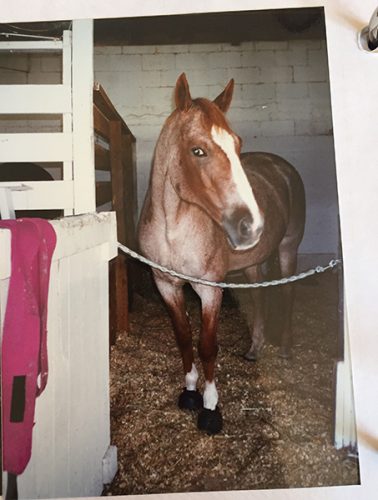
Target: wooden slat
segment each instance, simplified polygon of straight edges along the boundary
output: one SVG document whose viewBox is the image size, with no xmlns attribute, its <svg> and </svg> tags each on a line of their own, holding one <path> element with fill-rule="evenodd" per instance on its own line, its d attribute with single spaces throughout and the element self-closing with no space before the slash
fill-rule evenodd
<svg viewBox="0 0 378 500">
<path fill-rule="evenodd" d="M 23 133 L 21 134 L 0 134 L 0 162 L 53 162 L 72 161 L 73 157 L 72 152 L 72 134 L 68 133 Z"/>
<path fill-rule="evenodd" d="M 93 101 L 95 105 L 103 114 L 109 121 L 121 121 L 122 129 L 124 133 L 132 135 L 130 130 L 117 111 L 103 88 L 97 81 L 94 85 L 93 96 Z"/>
<path fill-rule="evenodd" d="M 112 189 L 111 182 L 109 181 L 99 181 L 97 182 L 96 183 L 96 206 L 100 206 L 104 204 L 112 201 Z"/>
<path fill-rule="evenodd" d="M 95 166 L 96 170 L 110 171 L 111 167 L 110 162 L 110 152 L 102 147 L 100 144 L 95 144 Z"/>
<path fill-rule="evenodd" d="M 56 85 L 0 85 L 0 114 L 57 114 L 70 113 L 72 110 L 71 97 L 71 90 L 69 85 L 54 84 Z"/>
<path fill-rule="evenodd" d="M 46 209 L 63 209 L 73 207 L 73 181 L 35 181 L 33 182 L 25 181 L 21 183 L 31 189 L 20 191 L 12 191 L 13 202 L 15 210 Z M 7 186 L 12 185 L 19 186 L 20 182 L 10 183 L 12 182 L 5 182 Z"/>
<path fill-rule="evenodd" d="M 95 132 L 103 137 L 103 138 L 108 139 L 109 137 L 109 124 L 108 120 L 98 108 L 97 108 L 95 104 L 93 109 L 94 117 L 94 128 Z"/>
<path fill-rule="evenodd" d="M 95 180 L 93 134 L 93 20 L 74 20 L 72 31 L 72 91 L 73 113 L 73 149 L 75 153 L 74 174 L 75 203 L 74 214 L 80 214 L 95 211 L 96 207 L 95 190 Z"/>
<path fill-rule="evenodd" d="M 62 51 L 63 45 L 62 41 L 33 41 L 27 40 L 29 41 L 20 41 L 4 42 L 0 42 L 0 52 L 6 52 L 10 51 L 15 52 L 27 52 L 31 53 L 36 52 L 58 52 Z"/>
</svg>

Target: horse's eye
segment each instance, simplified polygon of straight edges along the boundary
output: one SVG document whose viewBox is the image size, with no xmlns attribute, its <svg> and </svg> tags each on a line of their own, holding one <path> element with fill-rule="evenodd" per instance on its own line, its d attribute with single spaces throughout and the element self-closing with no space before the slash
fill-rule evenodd
<svg viewBox="0 0 378 500">
<path fill-rule="evenodd" d="M 207 156 L 206 152 L 201 148 L 199 147 L 195 147 L 191 150 L 194 155 L 198 157 L 202 157 Z"/>
</svg>

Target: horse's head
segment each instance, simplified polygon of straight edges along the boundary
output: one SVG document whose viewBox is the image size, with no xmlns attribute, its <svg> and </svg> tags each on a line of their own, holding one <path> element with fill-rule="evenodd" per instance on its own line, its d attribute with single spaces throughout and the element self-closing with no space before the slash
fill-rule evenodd
<svg viewBox="0 0 378 500">
<path fill-rule="evenodd" d="M 212 102 L 204 98 L 192 99 L 185 73 L 177 79 L 175 93 L 176 109 L 168 120 L 169 138 L 164 144 L 171 152 L 164 152 L 174 159 L 168 168 L 168 176 L 177 194 L 181 199 L 199 206 L 224 230 L 232 247 L 238 250 L 253 248 L 259 241 L 263 225 L 263 218 L 250 185 L 240 161 L 241 139 L 232 131 L 223 114 L 228 110 L 233 94 L 234 80 L 230 81 L 222 93 Z"/>
</svg>

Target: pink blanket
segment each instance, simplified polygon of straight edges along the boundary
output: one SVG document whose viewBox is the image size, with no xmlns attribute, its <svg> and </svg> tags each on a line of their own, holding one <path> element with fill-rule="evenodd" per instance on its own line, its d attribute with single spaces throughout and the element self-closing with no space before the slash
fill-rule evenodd
<svg viewBox="0 0 378 500">
<path fill-rule="evenodd" d="M 56 244 L 55 231 L 47 220 L 29 218 L 25 219 L 0 221 L 0 228 L 8 228 L 11 232 L 11 274 L 4 323 L 2 343 L 2 394 L 3 470 L 16 475 L 22 474 L 30 459 L 32 444 L 32 433 L 34 422 L 35 399 L 46 387 L 48 372 L 47 347 L 47 303 L 51 260 Z"/>
</svg>

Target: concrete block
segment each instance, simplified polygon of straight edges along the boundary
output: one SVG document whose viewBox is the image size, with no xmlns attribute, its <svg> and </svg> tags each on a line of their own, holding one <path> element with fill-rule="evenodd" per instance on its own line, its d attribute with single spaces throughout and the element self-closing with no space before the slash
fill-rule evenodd
<svg viewBox="0 0 378 500">
<path fill-rule="evenodd" d="M 122 54 L 107 55 L 99 54 L 94 57 L 94 67 L 95 71 L 102 71 L 117 72 L 128 71 L 133 72 L 141 69 L 142 65 L 142 55 L 130 55 L 126 56 Z"/>
<path fill-rule="evenodd" d="M 306 65 L 308 62 L 308 53 L 306 48 L 304 44 L 302 44 L 294 47 L 290 47 L 289 50 L 277 50 L 275 53 L 275 61 L 277 66 L 297 66 Z"/>
<path fill-rule="evenodd" d="M 41 70 L 44 72 L 57 72 L 62 71 L 62 59 L 61 55 L 56 54 L 48 55 L 45 54 L 41 55 Z"/>
<path fill-rule="evenodd" d="M 300 66 L 294 67 L 294 81 L 299 82 L 325 82 L 329 81 L 329 76 L 328 69 L 326 65 L 322 66 Z"/>
<path fill-rule="evenodd" d="M 327 54 L 325 50 L 319 49 L 321 50 L 308 50 L 308 64 L 309 66 L 318 67 L 326 67 L 328 70 L 328 61 Z"/>
<path fill-rule="evenodd" d="M 308 88 L 307 83 L 277 83 L 276 85 L 277 101 L 288 99 L 302 99 L 308 96 Z"/>
<path fill-rule="evenodd" d="M 290 136 L 294 135 L 294 120 L 273 120 L 269 121 L 262 121 L 260 126 L 261 136 Z"/>
<path fill-rule="evenodd" d="M 314 101 L 326 101 L 330 103 L 330 87 L 328 82 L 326 83 L 310 83 L 308 84 L 309 94 L 310 98 Z"/>
<path fill-rule="evenodd" d="M 173 109 L 174 102 L 174 98 L 172 89 L 168 88 L 146 87 L 142 89 L 142 99 L 143 105 L 149 107 L 150 111 L 154 110 L 158 112 L 164 111 L 169 112 Z"/>
<path fill-rule="evenodd" d="M 99 46 L 95 46 L 94 49 L 94 56 L 99 55 L 114 55 L 121 54 L 122 52 L 122 47 L 120 46 L 105 46 L 101 47 Z"/>
<path fill-rule="evenodd" d="M 2 69 L 0 73 L 0 84 L 24 84 L 28 83 L 28 73 L 16 72 L 11 70 L 3 69 Z"/>
<path fill-rule="evenodd" d="M 185 53 L 181 54 L 176 54 L 175 58 L 175 62 L 176 66 L 175 67 L 181 71 L 187 71 L 191 69 L 201 69 L 206 70 L 209 66 L 209 59 L 213 54 L 209 55 L 205 53 Z"/>
<path fill-rule="evenodd" d="M 295 49 L 300 46 L 301 47 L 305 46 L 304 47 L 311 50 L 320 49 L 322 45 L 320 40 L 319 39 L 315 40 L 290 40 L 289 43 L 289 49 Z"/>
<path fill-rule="evenodd" d="M 143 54 L 142 57 L 142 70 L 156 70 L 171 69 L 175 68 L 175 54 Z"/>
<path fill-rule="evenodd" d="M 206 53 L 217 52 L 222 51 L 222 44 L 216 43 L 207 43 L 201 44 L 195 43 L 197 44 L 190 44 L 188 47 L 189 52 L 194 53 Z"/>
<path fill-rule="evenodd" d="M 260 83 L 262 80 L 260 74 L 261 71 L 260 68 L 254 67 L 246 67 L 244 68 L 231 68 L 227 71 L 228 75 L 227 74 L 228 78 L 234 78 L 235 83 L 239 84 L 256 83 Z"/>
<path fill-rule="evenodd" d="M 242 53 L 241 58 L 242 67 L 268 67 L 275 66 L 276 62 L 276 56 L 274 51 L 270 50 L 265 50 L 263 51 L 246 51 Z"/>
<path fill-rule="evenodd" d="M 29 60 L 27 54 L 20 54 L 0 53 L 0 59 L 1 73 L 7 69 L 11 70 L 12 69 L 14 70 L 29 71 Z"/>
<path fill-rule="evenodd" d="M 222 42 L 221 47 L 224 52 L 230 52 L 228 51 L 237 52 L 254 51 L 255 49 L 255 42 L 251 41 L 246 41 L 248 42 L 241 42 L 240 44 L 236 44 L 234 45 L 230 43 L 223 43 Z"/>
<path fill-rule="evenodd" d="M 295 120 L 295 135 L 306 135 L 311 136 L 328 135 L 332 135 L 332 122 L 325 120 L 316 120 L 310 119 L 312 120 Z"/>
<path fill-rule="evenodd" d="M 209 64 L 210 68 L 242 68 L 242 53 L 236 52 L 220 52 L 218 53 L 213 53 L 209 54 Z"/>
<path fill-rule="evenodd" d="M 128 46 L 124 45 L 123 47 L 122 45 L 122 53 L 126 55 L 133 55 L 152 54 L 156 53 L 157 47 L 158 46 L 152 45 L 148 45 Z"/>
<path fill-rule="evenodd" d="M 312 111 L 313 105 L 309 98 L 303 97 L 305 98 L 291 99 L 284 99 L 280 100 L 275 104 L 275 108 L 273 111 L 273 119 L 283 120 L 288 118 L 293 119 L 310 119 Z"/>
<path fill-rule="evenodd" d="M 276 98 L 275 84 L 270 83 L 268 84 L 248 84 L 242 85 L 242 98 L 248 101 L 249 100 L 272 99 Z"/>
<path fill-rule="evenodd" d="M 191 47 L 187 44 L 171 45 L 166 44 L 168 45 L 160 45 L 156 46 L 156 51 L 154 51 L 158 54 L 168 54 L 168 53 L 172 54 L 187 53 L 189 52 L 189 47 Z"/>
<path fill-rule="evenodd" d="M 60 72 L 47 72 L 43 73 L 39 72 L 34 72 L 36 73 L 29 73 L 27 80 L 27 83 L 32 84 L 58 84 L 62 83 L 62 73 Z"/>
<path fill-rule="evenodd" d="M 231 77 L 228 70 L 224 68 L 218 69 L 214 68 L 210 68 L 205 71 L 196 69 L 192 70 L 189 70 L 186 72 L 190 86 L 193 84 L 221 86 L 225 87 Z"/>
<path fill-rule="evenodd" d="M 289 66 L 277 66 L 273 67 L 262 67 L 260 73 L 261 82 L 292 82 L 293 78 L 293 68 Z"/>
<path fill-rule="evenodd" d="M 288 46 L 288 41 L 256 41 L 255 43 L 255 47 L 257 51 L 262 50 L 287 50 Z"/>
</svg>

